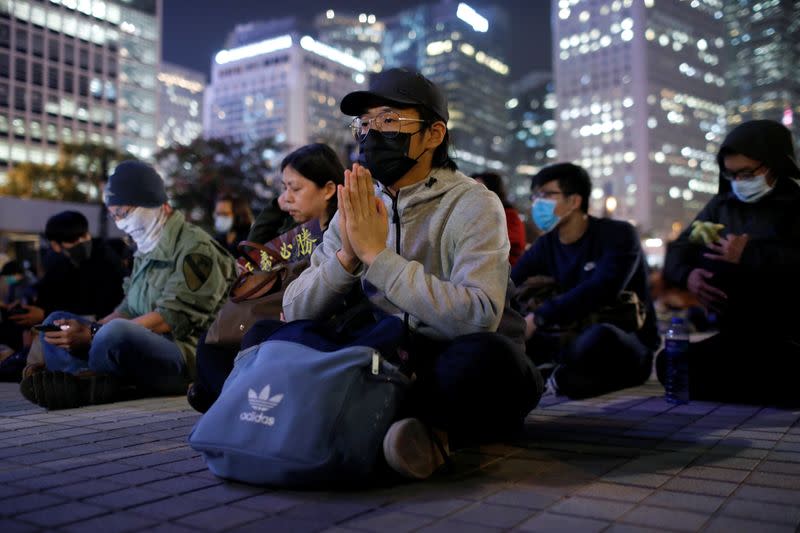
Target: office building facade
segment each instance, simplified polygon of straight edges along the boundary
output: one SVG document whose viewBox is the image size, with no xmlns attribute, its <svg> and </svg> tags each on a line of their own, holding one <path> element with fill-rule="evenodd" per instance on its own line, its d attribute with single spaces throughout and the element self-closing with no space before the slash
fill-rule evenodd
<svg viewBox="0 0 800 533">
<path fill-rule="evenodd" d="M 268 138 L 289 149 L 311 142 L 326 142 L 342 153 L 352 149 L 353 139 L 346 119 L 339 110 L 339 102 L 343 94 L 366 87 L 366 67 L 364 62 L 307 36 L 296 33 L 289 33 L 217 52 L 212 67 L 211 82 L 207 89 L 204 107 L 204 136 L 226 138 L 251 143 Z"/>
<path fill-rule="evenodd" d="M 187 68 L 162 62 L 158 76 L 159 92 L 159 112 L 156 144 L 160 150 L 174 144 L 187 145 L 202 134 L 202 126 L 203 96 L 205 88 L 205 75 Z"/>
<path fill-rule="evenodd" d="M 58 160 L 59 145 L 63 143 L 89 143 L 115 147 L 145 159 L 151 159 L 155 151 L 155 126 L 157 110 L 156 77 L 160 56 L 161 0 L 114 1 L 110 0 L 56 0 L 42 1 L 20 0 L 0 0 L 0 184 L 7 178 L 7 172 L 16 164 L 27 162 L 53 164 Z M 98 191 L 91 185 L 89 193 L 95 197 Z"/>
<path fill-rule="evenodd" d="M 634 221 L 643 234 L 668 238 L 684 227 L 717 190 L 717 168 L 715 156 L 726 129 L 725 32 L 722 0 L 601 0 L 553 0 L 552 18 L 558 127 L 555 141 L 559 159 L 576 162 L 586 167 L 593 179 L 592 212 Z"/>
<path fill-rule="evenodd" d="M 507 59 L 509 28 L 508 14 L 498 8 L 476 10 L 469 5 L 445 0 L 435 4 L 425 5 L 403 11 L 386 20 L 386 32 L 383 46 L 384 68 L 404 66 L 417 69 L 438 85 L 448 96 L 450 117 L 449 126 L 456 160 L 463 171 L 469 173 L 487 170 L 504 172 L 508 170 L 505 160 L 509 146 L 507 133 L 508 111 L 505 104 L 509 98 L 510 72 Z"/>
</svg>

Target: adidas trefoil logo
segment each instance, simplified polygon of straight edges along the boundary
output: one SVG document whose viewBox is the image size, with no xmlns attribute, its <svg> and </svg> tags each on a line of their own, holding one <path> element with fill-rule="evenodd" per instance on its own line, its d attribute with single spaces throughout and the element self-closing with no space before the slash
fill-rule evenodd
<svg viewBox="0 0 800 533">
<path fill-rule="evenodd" d="M 274 396 L 270 397 L 270 385 L 268 384 L 257 394 L 253 389 L 249 389 L 248 396 L 248 400 L 252 408 L 259 411 L 267 411 L 277 406 L 281 401 L 283 397 L 283 394 L 277 394 Z"/>
<path fill-rule="evenodd" d="M 266 415 L 265 412 L 277 406 L 283 399 L 284 394 L 277 394 L 270 397 L 270 385 L 268 384 L 258 393 L 252 389 L 248 389 L 248 401 L 253 410 L 249 412 L 242 412 L 239 417 L 241 421 L 256 423 L 272 427 L 275 423 L 275 418 L 271 416 Z"/>
</svg>

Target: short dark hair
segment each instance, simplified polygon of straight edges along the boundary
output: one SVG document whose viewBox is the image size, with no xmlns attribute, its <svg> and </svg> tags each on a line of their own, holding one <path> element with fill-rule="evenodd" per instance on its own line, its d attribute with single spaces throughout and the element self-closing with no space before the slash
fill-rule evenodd
<svg viewBox="0 0 800 533">
<path fill-rule="evenodd" d="M 447 128 L 444 137 L 440 145 L 434 151 L 432 159 L 432 168 L 444 168 L 448 170 L 454 171 L 458 168 L 456 163 L 450 156 L 449 152 L 450 148 L 450 132 Z M 417 111 L 421 119 L 425 121 L 423 126 L 423 130 L 428 129 L 434 123 L 439 121 L 446 122 L 444 119 L 428 108 L 423 106 L 413 106 Z"/>
<path fill-rule="evenodd" d="M 557 163 L 543 168 L 532 178 L 531 185 L 531 190 L 536 189 L 552 181 L 557 181 L 562 192 L 567 195 L 576 194 L 581 197 L 580 210 L 588 214 L 589 202 L 592 187 L 591 180 L 586 170 L 582 167 L 571 163 Z"/>
<path fill-rule="evenodd" d="M 320 189 L 330 182 L 339 185 L 344 183 L 344 167 L 341 161 L 332 148 L 322 143 L 313 143 L 301 147 L 287 155 L 282 161 L 280 166 L 281 172 L 289 165 L 301 175 L 315 183 Z M 328 203 L 328 215 L 330 221 L 337 208 L 337 197 L 335 193 Z"/>
<path fill-rule="evenodd" d="M 474 179 L 479 180 L 485 185 L 487 189 L 495 193 L 500 198 L 501 202 L 504 207 L 510 207 L 511 205 L 507 197 L 507 193 L 505 185 L 501 176 L 494 172 L 483 172 L 474 174 L 470 177 Z"/>
<path fill-rule="evenodd" d="M 88 221 L 82 213 L 75 211 L 64 211 L 49 218 L 46 223 L 44 235 L 47 240 L 59 243 L 74 243 L 89 231 Z"/>
</svg>

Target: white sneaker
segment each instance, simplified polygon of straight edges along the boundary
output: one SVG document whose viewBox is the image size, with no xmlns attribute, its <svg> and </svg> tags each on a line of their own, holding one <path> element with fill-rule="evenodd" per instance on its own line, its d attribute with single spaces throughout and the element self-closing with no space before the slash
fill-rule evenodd
<svg viewBox="0 0 800 533">
<path fill-rule="evenodd" d="M 383 450 L 387 462 L 392 469 L 403 476 L 413 479 L 427 479 L 432 473 L 448 460 L 449 452 L 446 433 L 433 430 L 416 418 L 406 418 L 393 423 L 388 430 L 383 442 Z"/>
</svg>

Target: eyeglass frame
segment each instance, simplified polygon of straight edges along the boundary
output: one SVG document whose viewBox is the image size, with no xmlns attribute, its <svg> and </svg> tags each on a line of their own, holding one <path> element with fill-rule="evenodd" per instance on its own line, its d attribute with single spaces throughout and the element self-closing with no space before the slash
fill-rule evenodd
<svg viewBox="0 0 800 533">
<path fill-rule="evenodd" d="M 544 191 L 540 190 L 535 192 L 532 192 L 530 196 L 530 200 L 543 199 L 549 199 L 553 196 L 558 195 L 569 196 L 575 193 L 560 191 Z"/>
<path fill-rule="evenodd" d="M 348 125 L 355 140 L 361 142 L 366 138 L 370 130 L 374 129 L 387 138 L 393 138 L 400 134 L 403 122 L 417 122 L 429 124 L 429 120 L 404 117 L 400 116 L 399 112 L 391 110 L 383 110 L 375 116 L 367 119 L 366 120 L 359 116 L 353 118 Z M 396 132 L 385 132 L 378 128 L 373 126 L 375 124 L 375 120 L 386 114 L 392 114 L 397 115 L 397 120 L 400 121 L 400 126 Z M 362 134 L 360 132 L 363 127 L 363 123 L 367 124 L 368 128 L 366 132 Z"/>
<path fill-rule="evenodd" d="M 106 208 L 108 213 L 109 218 L 110 218 L 114 221 L 119 221 L 123 220 L 129 216 L 136 208 L 136 206 L 118 206 L 121 207 L 126 207 L 124 214 L 119 215 L 113 212 L 112 209 L 114 207 L 119 207 L 117 206 L 111 206 Z"/>
<path fill-rule="evenodd" d="M 742 180 L 746 181 L 751 180 L 757 177 L 759 175 L 755 173 L 763 168 L 767 168 L 764 163 L 760 163 L 756 168 L 752 169 L 742 169 L 734 172 L 725 170 L 720 173 L 721 177 L 729 181 Z"/>
</svg>

